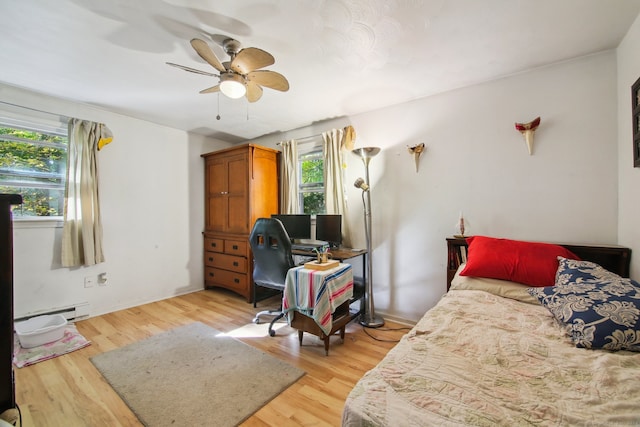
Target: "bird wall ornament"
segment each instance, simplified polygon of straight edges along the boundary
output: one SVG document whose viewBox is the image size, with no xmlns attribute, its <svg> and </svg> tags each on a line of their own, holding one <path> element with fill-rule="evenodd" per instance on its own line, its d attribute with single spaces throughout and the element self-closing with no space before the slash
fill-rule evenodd
<svg viewBox="0 0 640 427">
<path fill-rule="evenodd" d="M 540 124 L 541 118 L 537 116 L 537 118 L 527 123 L 515 123 L 516 130 L 520 131 L 524 138 L 527 145 L 530 156 L 532 154 L 533 146 L 533 142 L 535 130 L 537 129 Z"/>
<path fill-rule="evenodd" d="M 415 163 L 416 172 L 418 172 L 419 168 L 419 161 L 422 154 L 425 150 L 425 145 L 426 144 L 422 143 L 411 147 L 407 147 L 410 154 L 413 154 Z"/>
</svg>

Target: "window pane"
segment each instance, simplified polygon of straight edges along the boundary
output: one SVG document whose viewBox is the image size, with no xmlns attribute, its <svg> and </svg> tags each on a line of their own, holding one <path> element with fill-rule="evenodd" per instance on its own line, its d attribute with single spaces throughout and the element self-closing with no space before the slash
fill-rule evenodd
<svg viewBox="0 0 640 427">
<path fill-rule="evenodd" d="M 301 178 L 300 183 L 303 184 L 318 183 L 323 185 L 324 173 L 324 162 L 321 156 L 318 156 L 317 153 L 312 153 L 301 157 Z"/>
<path fill-rule="evenodd" d="M 12 193 L 21 194 L 23 198 L 23 205 L 13 207 L 14 215 L 18 217 L 41 216 L 63 216 L 64 191 L 66 170 L 67 140 L 66 136 L 0 126 L 0 191 L 4 193 Z"/>
<path fill-rule="evenodd" d="M 324 191 L 320 192 L 302 192 L 302 199 L 303 213 L 312 215 L 324 213 L 326 208 L 325 205 L 324 195 Z"/>
<path fill-rule="evenodd" d="M 40 189 L 32 188 L 8 187 L 0 186 L 0 193 L 16 193 L 22 195 L 24 202 L 20 205 L 12 206 L 13 215 L 16 217 L 55 216 L 62 216 L 64 207 L 64 188 L 60 189 Z"/>
<path fill-rule="evenodd" d="M 299 196 L 301 210 L 303 213 L 312 215 L 325 212 L 324 187 L 324 162 L 322 148 L 319 147 L 310 152 L 300 155 L 299 160 L 300 173 Z"/>
</svg>

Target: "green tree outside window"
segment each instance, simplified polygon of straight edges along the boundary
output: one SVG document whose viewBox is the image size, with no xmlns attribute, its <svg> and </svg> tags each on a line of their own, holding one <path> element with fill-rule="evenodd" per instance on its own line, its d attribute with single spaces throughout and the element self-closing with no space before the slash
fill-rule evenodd
<svg viewBox="0 0 640 427">
<path fill-rule="evenodd" d="M 316 151 L 300 156 L 300 188 L 299 192 L 301 205 L 303 213 L 313 215 L 321 213 L 325 213 L 324 178 L 324 161 L 321 151 Z"/>
<path fill-rule="evenodd" d="M 67 150 L 67 137 L 46 133 L 0 126 L 0 193 L 21 194 L 23 198 L 23 204 L 13 207 L 14 216 L 18 217 L 49 216 L 63 216 Z"/>
</svg>

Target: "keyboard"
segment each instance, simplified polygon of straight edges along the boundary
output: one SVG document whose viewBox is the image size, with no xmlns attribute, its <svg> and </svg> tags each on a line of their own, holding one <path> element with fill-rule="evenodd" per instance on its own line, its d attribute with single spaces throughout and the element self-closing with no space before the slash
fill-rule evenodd
<svg viewBox="0 0 640 427">
<path fill-rule="evenodd" d="M 315 249 L 319 249 L 324 245 L 320 245 L 311 243 L 293 243 L 291 246 L 292 250 L 296 250 L 301 251 L 313 253 Z"/>
</svg>

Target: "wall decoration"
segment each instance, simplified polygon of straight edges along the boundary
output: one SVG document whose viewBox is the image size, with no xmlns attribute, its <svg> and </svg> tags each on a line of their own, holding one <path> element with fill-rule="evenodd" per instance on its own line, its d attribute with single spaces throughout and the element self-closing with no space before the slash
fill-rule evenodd
<svg viewBox="0 0 640 427">
<path fill-rule="evenodd" d="M 634 167 L 640 167 L 640 77 L 632 86 L 632 105 L 633 147 L 633 151 Z"/>
<path fill-rule="evenodd" d="M 460 211 L 458 219 L 455 224 L 454 229 L 455 229 L 454 233 L 454 237 L 457 238 L 464 238 L 468 236 L 469 223 L 467 219 L 463 216 L 463 212 L 461 211 Z"/>
<path fill-rule="evenodd" d="M 419 161 L 422 154 L 425 150 L 425 145 L 426 144 L 422 143 L 408 148 L 409 153 L 413 155 L 415 164 L 416 172 L 418 172 L 419 168 Z"/>
<path fill-rule="evenodd" d="M 533 148 L 533 139 L 535 130 L 537 129 L 541 120 L 539 116 L 537 118 L 527 123 L 515 123 L 516 130 L 520 131 L 524 137 L 530 155 L 532 154 Z"/>
</svg>

